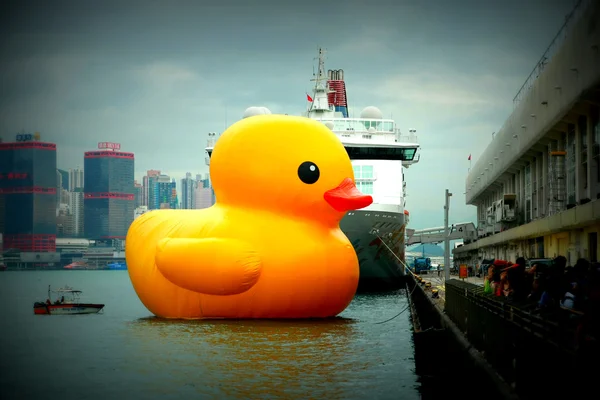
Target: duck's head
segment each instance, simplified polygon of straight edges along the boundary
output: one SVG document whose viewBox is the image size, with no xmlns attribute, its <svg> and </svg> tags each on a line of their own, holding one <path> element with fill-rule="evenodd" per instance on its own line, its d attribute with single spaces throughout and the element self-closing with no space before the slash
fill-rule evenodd
<svg viewBox="0 0 600 400">
<path fill-rule="evenodd" d="M 224 204 L 274 210 L 278 212 L 327 221 L 339 222 L 346 211 L 364 208 L 372 203 L 372 197 L 359 192 L 355 185 L 352 165 L 346 151 L 338 138 L 322 123 L 308 118 L 279 115 L 259 115 L 241 120 L 228 128 L 217 141 L 211 157 L 210 172 L 217 201 Z"/>
</svg>

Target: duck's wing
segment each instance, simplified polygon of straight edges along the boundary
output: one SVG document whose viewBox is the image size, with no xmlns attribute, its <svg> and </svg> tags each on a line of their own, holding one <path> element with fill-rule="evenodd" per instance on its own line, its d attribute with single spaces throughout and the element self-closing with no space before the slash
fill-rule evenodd
<svg viewBox="0 0 600 400">
<path fill-rule="evenodd" d="M 214 295 L 233 295 L 242 293 L 250 289 L 258 281 L 261 271 L 262 263 L 259 254 L 247 243 L 236 239 L 214 238 L 197 239 L 179 238 L 165 238 L 158 242 L 155 261 L 158 269 L 167 279 L 177 286 L 200 293 Z"/>
</svg>

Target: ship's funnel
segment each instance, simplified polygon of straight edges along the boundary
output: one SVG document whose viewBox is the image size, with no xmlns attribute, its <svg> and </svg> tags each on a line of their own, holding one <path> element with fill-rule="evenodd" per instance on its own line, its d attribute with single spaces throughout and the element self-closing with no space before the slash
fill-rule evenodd
<svg viewBox="0 0 600 400">
<path fill-rule="evenodd" d="M 347 101 L 345 83 L 343 79 L 343 70 L 329 70 L 328 73 L 329 80 L 328 81 L 328 85 L 332 92 L 328 94 L 328 101 L 329 105 L 334 105 L 336 111 L 342 113 L 345 118 L 348 118 Z"/>
</svg>

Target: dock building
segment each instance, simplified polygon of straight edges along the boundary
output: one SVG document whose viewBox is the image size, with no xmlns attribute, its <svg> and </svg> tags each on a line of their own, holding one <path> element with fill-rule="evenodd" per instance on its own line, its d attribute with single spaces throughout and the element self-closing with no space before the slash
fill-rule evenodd
<svg viewBox="0 0 600 400">
<path fill-rule="evenodd" d="M 455 264 L 477 265 L 482 259 L 499 258 L 513 261 L 519 256 L 530 258 L 548 258 L 563 254 L 571 265 L 580 257 L 597 262 L 600 228 L 600 2 L 581 0 L 568 18 L 563 27 L 515 97 L 513 112 L 472 167 L 466 179 L 466 203 L 477 207 L 477 240 L 453 250 Z"/>
</svg>

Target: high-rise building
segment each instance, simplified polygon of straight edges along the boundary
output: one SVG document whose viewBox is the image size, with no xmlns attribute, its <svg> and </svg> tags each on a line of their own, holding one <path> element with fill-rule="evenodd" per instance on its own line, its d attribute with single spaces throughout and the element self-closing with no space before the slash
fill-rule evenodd
<svg viewBox="0 0 600 400">
<path fill-rule="evenodd" d="M 210 190 L 210 205 L 214 204 L 216 200 L 209 173 L 205 173 L 204 175 L 200 174 L 196 174 L 197 182 L 197 188 L 209 188 Z M 203 204 L 206 204 L 206 200 L 203 200 L 199 203 Z M 208 206 L 202 206 L 204 207 L 200 207 L 200 208 L 204 208 Z"/>
<path fill-rule="evenodd" d="M 80 188 L 84 188 L 84 171 L 78 168 L 74 169 L 69 169 L 69 173 L 68 190 L 71 192 L 75 191 L 75 189 Z"/>
<path fill-rule="evenodd" d="M 17 141 L 13 143 L 0 143 L 0 193 L 4 198 L 4 249 L 17 249 L 25 253 L 54 253 L 56 248 L 56 239 L 57 163 L 56 145 L 39 141 L 39 134 L 17 134 Z"/>
<path fill-rule="evenodd" d="M 213 192 L 208 177 L 202 178 L 202 175 L 197 175 L 198 180 L 195 191 L 195 207 L 193 207 L 197 209 L 208 208 L 214 204 L 213 196 Z"/>
<path fill-rule="evenodd" d="M 154 200 L 149 209 L 172 209 L 176 208 L 176 182 L 171 180 L 168 175 L 162 174 L 154 178 L 156 179 L 155 183 L 153 178 L 149 181 L 154 184 L 155 189 L 153 195 L 149 197 Z"/>
<path fill-rule="evenodd" d="M 141 207 L 137 207 L 134 211 L 134 220 L 144 214 L 149 211 L 147 207 L 148 206 L 139 206 Z"/>
<path fill-rule="evenodd" d="M 84 163 L 84 227 L 86 237 L 90 239 L 125 239 L 129 227 L 133 220 L 135 206 L 134 183 L 134 153 L 120 152 L 120 145 L 115 143 L 99 143 L 99 150 L 86 152 Z"/>
<path fill-rule="evenodd" d="M 143 196 L 142 205 L 147 206 L 149 210 L 156 209 L 158 208 L 156 199 L 157 199 L 156 186 L 156 179 L 162 172 L 158 170 L 148 170 L 146 176 L 144 176 L 142 181 L 143 191 L 142 190 Z"/>
<path fill-rule="evenodd" d="M 56 180 L 57 184 L 56 189 L 56 197 L 57 195 L 56 202 L 56 207 L 57 211 L 60 208 L 62 191 L 63 183 L 63 177 L 61 173 L 60 174 L 60 170 L 56 169 Z"/>
<path fill-rule="evenodd" d="M 72 193 L 67 190 L 63 189 L 61 189 L 61 195 L 59 199 L 60 204 L 69 204 L 69 193 Z"/>
<path fill-rule="evenodd" d="M 211 188 L 204 187 L 200 184 L 195 190 L 196 194 L 195 195 L 195 209 L 201 209 L 209 207 L 213 205 Z"/>
<path fill-rule="evenodd" d="M 83 237 L 84 233 L 84 195 L 83 188 L 76 188 L 73 192 L 69 192 L 69 215 L 67 231 L 70 236 L 77 237 Z"/>
<path fill-rule="evenodd" d="M 134 199 L 135 207 L 136 209 L 141 206 L 142 206 L 143 196 L 143 185 L 134 180 Z"/>
<path fill-rule="evenodd" d="M 1 189 L 0 191 L 0 232 L 5 232 L 5 193 L 4 195 Z"/>
<path fill-rule="evenodd" d="M 172 180 L 172 185 L 171 202 L 170 207 L 171 205 L 171 209 L 179 209 L 179 203 L 175 177 Z"/>
<path fill-rule="evenodd" d="M 195 189 L 197 184 L 192 178 L 192 174 L 188 172 L 185 177 L 181 182 L 181 209 L 195 209 L 195 196 L 196 192 Z"/>
<path fill-rule="evenodd" d="M 69 209 L 68 204 L 58 204 L 56 211 L 56 229 L 57 237 L 64 237 L 68 235 L 68 229 Z"/>
<path fill-rule="evenodd" d="M 58 169 L 58 171 L 61 175 L 61 177 L 62 189 L 67 190 L 69 190 L 69 181 L 70 183 L 69 176 L 69 172 L 61 169 Z"/>
</svg>

